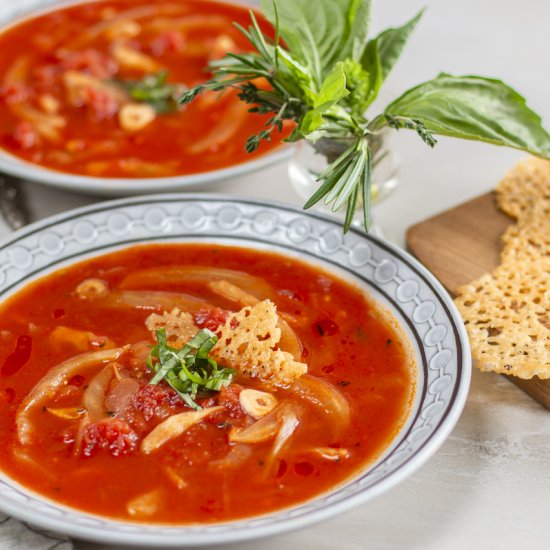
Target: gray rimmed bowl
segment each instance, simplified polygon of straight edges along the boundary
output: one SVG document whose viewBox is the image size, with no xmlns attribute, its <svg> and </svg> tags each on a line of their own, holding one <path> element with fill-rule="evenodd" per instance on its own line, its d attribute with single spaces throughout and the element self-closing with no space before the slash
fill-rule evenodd
<svg viewBox="0 0 550 550">
<path fill-rule="evenodd" d="M 0 510 L 11 515 L 48 530 L 98 542 L 149 547 L 181 547 L 235 542 L 264 537 L 300 528 L 325 519 L 378 496 L 415 471 L 439 448 L 456 423 L 466 400 L 471 374 L 470 352 L 465 329 L 450 297 L 432 275 L 408 254 L 378 238 L 353 230 L 344 236 L 337 221 L 280 204 L 211 195 L 174 194 L 132 198 L 108 202 L 64 213 L 24 228 L 0 242 L 0 301 L 30 281 L 71 263 L 137 244 L 157 242 L 208 242 L 276 251 L 319 266 L 357 285 L 393 314 L 408 337 L 417 363 L 416 397 L 409 419 L 379 459 L 336 488 L 302 504 L 266 515 L 223 523 L 185 526 L 159 526 L 111 520 L 60 505 L 32 492 L 0 473 Z"/>
</svg>

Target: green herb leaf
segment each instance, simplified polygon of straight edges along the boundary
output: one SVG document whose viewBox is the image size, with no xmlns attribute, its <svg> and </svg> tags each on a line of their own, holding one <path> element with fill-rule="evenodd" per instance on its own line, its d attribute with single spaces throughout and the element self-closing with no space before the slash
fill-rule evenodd
<svg viewBox="0 0 550 550">
<path fill-rule="evenodd" d="M 290 92 L 290 95 L 297 97 L 303 97 L 305 103 L 309 105 L 313 102 L 316 94 L 316 85 L 314 81 L 314 77 L 310 69 L 303 65 L 293 57 L 290 53 L 278 45 L 276 49 L 278 58 L 280 61 L 277 76 L 284 88 Z"/>
<path fill-rule="evenodd" d="M 377 44 L 381 70 L 382 81 L 384 81 L 400 56 L 410 36 L 424 13 L 424 8 L 414 17 L 402 26 L 395 28 L 389 28 L 384 31 L 375 38 L 369 41 L 369 46 L 372 42 Z M 367 54 L 368 50 L 368 46 L 362 61 L 367 70 L 370 70 L 370 61 Z"/>
<path fill-rule="evenodd" d="M 370 75 L 358 61 L 349 58 L 344 61 L 344 72 L 346 79 L 346 87 L 350 92 L 349 96 L 345 99 L 345 104 L 354 115 L 359 118 L 363 117 L 368 106 L 370 97 L 369 88 L 369 83 Z"/>
<path fill-rule="evenodd" d="M 389 126 L 397 130 L 403 128 L 415 130 L 419 136 L 426 144 L 432 148 L 438 143 L 432 131 L 428 130 L 422 122 L 405 117 L 397 117 L 389 115 L 385 115 L 385 119 Z"/>
<path fill-rule="evenodd" d="M 375 40 L 368 43 L 362 62 L 365 69 L 368 73 L 367 90 L 367 98 L 365 104 L 365 109 L 375 100 L 378 95 L 380 89 L 383 82 L 383 74 L 379 51 L 378 42 Z"/>
<path fill-rule="evenodd" d="M 359 200 L 360 194 L 362 199 L 365 230 L 370 228 L 371 178 L 372 169 L 371 152 L 368 140 L 364 137 L 358 139 L 320 174 L 317 180 L 321 182 L 320 187 L 307 202 L 304 208 L 309 208 L 323 198 L 326 205 L 333 203 L 333 210 L 340 209 L 347 201 L 346 213 L 343 229 L 345 233 L 350 229 Z"/>
<path fill-rule="evenodd" d="M 363 179 L 362 184 L 362 191 L 363 223 L 365 231 L 368 232 L 372 221 L 371 214 L 371 200 L 372 196 L 371 192 L 372 186 L 372 154 L 369 148 L 367 152 L 367 161 L 365 169 L 362 175 Z"/>
<path fill-rule="evenodd" d="M 319 47 L 326 26 L 321 20 L 317 21 L 322 25 L 317 30 L 310 20 L 311 16 L 311 0 L 296 0 L 292 2 L 277 2 L 277 15 L 280 35 L 292 53 L 301 63 L 310 67 L 313 77 L 318 84 L 321 80 L 321 59 Z M 276 22 L 276 15 L 273 0 L 262 0 L 261 5 L 264 13 L 274 27 Z M 322 16 L 321 10 L 315 10 Z"/>
<path fill-rule="evenodd" d="M 147 103 L 154 107 L 158 113 L 167 113 L 174 112 L 178 109 L 177 94 L 181 93 L 183 86 L 171 85 L 166 82 L 168 75 L 168 71 L 162 71 L 158 73 L 146 75 L 143 79 L 135 81 L 119 81 L 116 83 L 124 88 L 135 101 Z"/>
<path fill-rule="evenodd" d="M 354 51 L 363 51 L 370 18 L 370 0 L 276 0 L 280 35 L 295 58 L 311 69 L 315 82 L 319 85 L 323 79 L 332 69 L 335 63 L 352 55 Z M 274 27 L 276 23 L 276 13 L 273 0 L 262 0 L 261 5 L 264 13 Z"/>
<path fill-rule="evenodd" d="M 217 362 L 208 356 L 219 339 L 214 333 L 207 329 L 202 329 L 186 344 L 179 351 L 168 345 L 164 328 L 156 331 L 157 345 L 151 349 L 147 362 L 148 367 L 156 373 L 148 383 L 155 385 L 164 379 L 180 396 L 185 403 L 192 408 L 197 410 L 202 408 L 194 401 L 199 390 L 218 391 L 232 382 L 235 373 L 234 369 L 218 368 Z"/>
<path fill-rule="evenodd" d="M 350 94 L 346 87 L 346 78 L 344 72 L 344 66 L 342 62 L 336 64 L 333 70 L 325 79 L 322 84 L 319 92 L 314 99 L 313 108 L 305 114 L 300 125 L 300 131 L 305 137 L 320 128 L 323 123 L 323 114 L 327 112 L 332 107 L 342 99 Z"/>
<path fill-rule="evenodd" d="M 343 232 L 347 233 L 349 230 L 353 221 L 357 206 L 358 198 L 360 190 L 361 185 L 356 185 L 352 195 L 348 203 L 346 210 L 346 214 L 343 227 Z"/>
<path fill-rule="evenodd" d="M 338 56 L 336 60 L 351 58 L 355 61 L 360 61 L 367 43 L 371 17 L 371 0 L 357 0 L 348 3 L 347 10 L 347 32 L 343 37 L 347 36 L 344 47 L 338 52 Z"/>
<path fill-rule="evenodd" d="M 543 127 L 539 116 L 528 107 L 524 98 L 514 90 L 499 80 L 489 79 L 476 76 L 454 76 L 442 74 L 435 79 L 424 83 L 406 92 L 385 109 L 385 114 L 391 117 L 404 117 L 422 123 L 428 131 L 441 135 L 486 142 L 522 150 L 550 159 L 550 136 Z"/>
<path fill-rule="evenodd" d="M 349 95 L 349 92 L 346 87 L 346 78 L 344 72 L 344 65 L 342 62 L 338 62 L 330 74 L 325 79 L 322 84 L 319 92 L 314 101 L 314 108 L 326 110 L 343 98 Z"/>
</svg>

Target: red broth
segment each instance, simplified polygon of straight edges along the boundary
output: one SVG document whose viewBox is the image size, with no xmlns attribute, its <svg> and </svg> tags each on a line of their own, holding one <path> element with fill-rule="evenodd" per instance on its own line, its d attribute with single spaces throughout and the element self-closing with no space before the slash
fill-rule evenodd
<svg viewBox="0 0 550 550">
<path fill-rule="evenodd" d="M 16 481 L 57 502 L 111 518 L 173 524 L 217 522 L 262 514 L 300 503 L 341 484 L 379 456 L 403 426 L 409 414 L 415 391 L 415 368 L 408 343 L 391 318 L 356 287 L 299 260 L 267 252 L 205 244 L 139 246 L 105 255 L 60 270 L 26 286 L 0 307 L 0 413 L 1 469 Z M 206 319 L 217 325 L 223 312 L 241 308 L 207 288 L 208 277 L 178 282 L 159 276 L 154 283 L 146 269 L 174 266 L 201 266 L 239 270 L 261 278 L 260 292 L 269 292 L 281 315 L 285 316 L 303 345 L 301 360 L 309 366 L 307 377 L 338 392 L 349 405 L 350 417 L 346 424 L 329 406 L 304 399 L 295 385 L 268 389 L 280 401 L 299 407 L 299 424 L 290 441 L 271 463 L 269 457 L 274 440 L 237 447 L 228 442 L 232 429 L 240 429 L 253 421 L 240 410 L 238 394 L 247 384 L 265 391 L 263 385 L 238 377 L 228 388 L 199 398 L 203 406 L 221 405 L 223 410 L 196 425 L 150 454 L 140 452 L 139 441 L 165 417 L 189 410 L 164 382 L 155 387 L 147 383 L 152 374 L 139 358 L 126 356 L 116 361 L 120 379 L 112 378 L 105 401 L 106 408 L 123 379 L 135 388 L 123 416 L 108 411 L 109 418 L 98 424 L 86 424 L 84 437 L 79 431 L 82 397 L 94 375 L 105 366 L 105 362 L 86 373 L 74 374 L 32 412 L 33 439 L 23 445 L 18 439 L 16 415 L 28 393 L 55 366 L 84 351 L 103 349 L 146 341 L 152 346 L 154 341 L 144 322 L 154 309 L 81 299 L 75 290 L 82 281 L 92 277 L 108 283 L 111 292 L 183 292 L 208 301 Z M 73 411 L 75 418 L 58 416 L 50 411 Z"/>
<path fill-rule="evenodd" d="M 21 159 L 60 171 L 99 177 L 165 177 L 215 170 L 249 160 L 278 146 L 282 137 L 274 134 L 272 143 L 263 143 L 258 151 L 251 156 L 245 152 L 245 138 L 260 131 L 268 118 L 263 115 L 250 115 L 233 90 L 220 95 L 211 91 L 178 112 L 156 114 L 146 105 L 130 98 L 122 85 L 167 71 L 167 83 L 188 88 L 209 79 L 206 64 L 230 51 L 247 52 L 251 47 L 243 36 L 233 25 L 233 20 L 248 28 L 250 22 L 248 9 L 243 6 L 200 0 L 101 0 L 79 4 L 27 19 L 10 27 L 0 35 L 0 147 Z M 138 113 L 131 109 L 138 104 Z"/>
</svg>

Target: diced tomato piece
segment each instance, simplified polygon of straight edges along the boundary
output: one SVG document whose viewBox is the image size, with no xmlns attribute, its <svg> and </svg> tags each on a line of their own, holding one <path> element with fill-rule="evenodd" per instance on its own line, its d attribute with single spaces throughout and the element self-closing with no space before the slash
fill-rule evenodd
<svg viewBox="0 0 550 550">
<path fill-rule="evenodd" d="M 0 97 L 8 104 L 14 104 L 21 103 L 27 101 L 29 95 L 28 89 L 24 84 L 20 83 L 15 84 L 7 85 L 0 88 Z"/>
<path fill-rule="evenodd" d="M 39 139 L 38 135 L 33 127 L 28 121 L 22 121 L 16 124 L 12 137 L 13 137 L 13 145 L 20 149 L 30 149 L 37 144 Z"/>
<path fill-rule="evenodd" d="M 132 407 L 137 411 L 141 412 L 145 421 L 149 421 L 154 418 L 162 419 L 173 413 L 175 408 L 182 405 L 182 400 L 175 391 L 168 387 L 163 385 L 159 385 L 143 384 L 137 391 L 132 400 Z"/>
<path fill-rule="evenodd" d="M 218 404 L 224 406 L 231 418 L 239 418 L 244 417 L 246 413 L 242 409 L 239 398 L 239 394 L 243 389 L 239 384 L 232 384 L 227 387 L 222 387 L 218 395 Z"/>
<path fill-rule="evenodd" d="M 151 43 L 151 50 L 154 56 L 160 57 L 167 52 L 172 52 L 179 53 L 183 51 L 185 47 L 185 40 L 182 32 L 177 30 L 169 30 L 158 35 Z"/>
<path fill-rule="evenodd" d="M 82 439 L 81 454 L 86 457 L 90 457 L 102 450 L 107 450 L 112 456 L 117 457 L 132 453 L 136 449 L 138 437 L 136 433 L 132 430 L 127 422 L 117 419 L 108 419 L 95 423 L 89 424 L 83 429 Z"/>
<path fill-rule="evenodd" d="M 206 328 L 215 333 L 219 327 L 226 322 L 229 312 L 221 308 L 215 307 L 203 308 L 196 313 L 194 317 L 195 324 L 200 328 Z"/>
<path fill-rule="evenodd" d="M 118 71 L 118 66 L 114 60 L 98 51 L 93 49 L 89 49 L 81 51 L 75 51 L 65 52 L 60 59 L 60 66 L 65 70 L 71 70 L 82 71 L 100 79 L 106 79 L 111 77 Z"/>
<path fill-rule="evenodd" d="M 61 67 L 54 65 L 42 65 L 34 68 L 32 72 L 32 80 L 36 86 L 43 88 L 48 88 L 54 85 L 56 79 L 62 71 Z"/>
<path fill-rule="evenodd" d="M 103 120 L 111 118 L 117 114 L 119 107 L 117 103 L 108 92 L 90 87 L 86 91 L 86 98 L 85 102 L 91 109 L 94 116 L 99 120 Z"/>
</svg>

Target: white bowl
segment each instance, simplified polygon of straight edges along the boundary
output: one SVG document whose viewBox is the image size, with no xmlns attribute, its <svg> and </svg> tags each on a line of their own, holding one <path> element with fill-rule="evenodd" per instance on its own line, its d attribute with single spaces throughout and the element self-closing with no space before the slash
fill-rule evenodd
<svg viewBox="0 0 550 550">
<path fill-rule="evenodd" d="M 278 251 L 318 265 L 360 286 L 384 307 L 391 310 L 410 340 L 417 362 L 417 393 L 409 420 L 379 459 L 336 488 L 302 504 L 261 516 L 224 523 L 187 526 L 160 526 L 109 520 L 60 505 L 30 491 L 0 473 L 0 510 L 37 526 L 78 538 L 111 544 L 121 544 L 150 547 L 165 546 L 180 547 L 235 542 L 277 534 L 318 522 L 380 495 L 412 473 L 436 451 L 450 433 L 458 419 L 466 399 L 471 375 L 471 362 L 468 341 L 461 319 L 448 294 L 428 271 L 408 254 L 378 238 L 353 230 L 344 236 L 337 221 L 314 214 L 309 214 L 289 206 L 268 204 L 253 200 L 207 195 L 176 194 L 142 197 L 109 202 L 68 212 L 26 227 L 0 243 L 0 299 L 4 299 L 30 281 L 64 265 L 143 242 L 215 242 Z"/>
<path fill-rule="evenodd" d="M 282 145 L 268 153 L 253 157 L 248 161 L 212 171 L 168 177 L 140 178 L 127 178 L 95 177 L 61 172 L 25 161 L 0 148 L 0 171 L 30 181 L 75 192 L 109 197 L 128 196 L 181 190 L 222 181 L 265 168 L 276 163 L 288 160 L 291 156 L 294 149 L 292 145 Z M 0 31 L 13 24 L 30 17 L 75 4 L 84 3 L 83 0 L 20 0 L 16 2 L 8 2 L 0 1 Z M 246 6 L 251 2 L 237 1 L 231 3 L 240 3 Z"/>
</svg>

